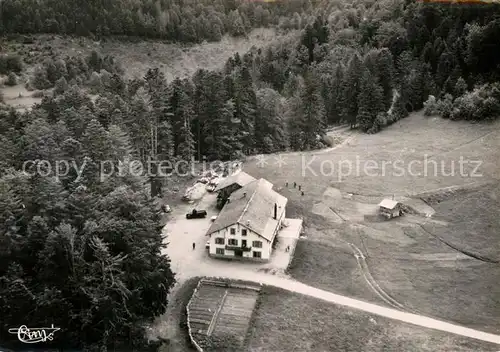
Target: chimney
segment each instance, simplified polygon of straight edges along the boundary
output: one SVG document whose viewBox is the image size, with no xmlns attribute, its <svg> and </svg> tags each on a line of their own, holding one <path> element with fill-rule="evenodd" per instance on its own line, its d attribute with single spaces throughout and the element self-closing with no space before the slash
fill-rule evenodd
<svg viewBox="0 0 500 352">
<path fill-rule="evenodd" d="M 273 217 L 276 221 L 277 217 L 277 205 L 275 202 L 274 207 L 274 217 Z"/>
</svg>

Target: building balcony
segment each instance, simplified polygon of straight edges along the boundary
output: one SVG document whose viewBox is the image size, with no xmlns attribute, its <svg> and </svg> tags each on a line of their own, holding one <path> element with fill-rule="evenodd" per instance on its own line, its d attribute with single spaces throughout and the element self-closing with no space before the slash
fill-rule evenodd
<svg viewBox="0 0 500 352">
<path fill-rule="evenodd" d="M 246 252 L 251 251 L 252 248 L 250 247 L 242 247 L 238 246 L 226 245 L 225 248 L 226 250 L 239 251 Z"/>
</svg>

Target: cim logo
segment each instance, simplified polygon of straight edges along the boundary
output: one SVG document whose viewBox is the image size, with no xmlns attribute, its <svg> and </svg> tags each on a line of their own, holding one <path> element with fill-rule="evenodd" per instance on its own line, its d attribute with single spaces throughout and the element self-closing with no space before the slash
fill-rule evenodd
<svg viewBox="0 0 500 352">
<path fill-rule="evenodd" d="M 51 327 L 33 328 L 29 328 L 23 324 L 20 328 L 13 328 L 9 329 L 9 333 L 16 334 L 19 340 L 24 343 L 31 344 L 42 342 L 53 341 L 54 333 L 60 330 L 60 328 L 56 328 L 52 324 Z"/>
</svg>

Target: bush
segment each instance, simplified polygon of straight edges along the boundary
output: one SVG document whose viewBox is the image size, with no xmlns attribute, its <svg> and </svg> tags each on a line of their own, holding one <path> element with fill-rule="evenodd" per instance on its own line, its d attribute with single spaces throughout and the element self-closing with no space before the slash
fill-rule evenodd
<svg viewBox="0 0 500 352">
<path fill-rule="evenodd" d="M 55 85 L 54 94 L 56 95 L 60 95 L 64 93 L 68 88 L 68 84 L 65 78 L 63 77 L 62 77 L 56 81 Z"/>
<path fill-rule="evenodd" d="M 17 77 L 15 73 L 14 72 L 10 72 L 7 79 L 5 83 L 8 86 L 13 86 L 17 85 Z"/>
<path fill-rule="evenodd" d="M 22 62 L 20 56 L 16 55 L 2 55 L 4 56 L 0 56 L 0 74 L 8 74 L 12 72 L 18 73 L 22 71 Z"/>
<path fill-rule="evenodd" d="M 389 118 L 388 114 L 384 112 L 379 112 L 381 113 L 378 113 L 376 118 L 374 121 L 372 126 L 367 132 L 371 134 L 379 132 L 380 130 L 388 124 L 388 120 Z"/>
<path fill-rule="evenodd" d="M 453 120 L 472 120 L 475 112 L 475 104 L 473 98 L 469 93 L 465 95 L 457 98 L 454 102 L 452 106 L 451 113 L 449 117 Z"/>
<path fill-rule="evenodd" d="M 497 82 L 493 84 L 487 84 L 477 87 L 471 92 L 467 92 L 453 101 L 450 116 L 451 119 L 456 120 L 491 120 L 497 118 L 500 113 L 500 86 Z"/>
<path fill-rule="evenodd" d="M 461 76 L 457 81 L 454 88 L 454 92 L 457 97 L 465 94 L 467 90 L 467 84 L 463 78 Z"/>
<path fill-rule="evenodd" d="M 440 99 L 437 104 L 437 114 L 441 115 L 444 118 L 449 118 L 452 111 L 453 105 L 453 98 L 450 94 L 446 94 L 443 99 Z"/>
<path fill-rule="evenodd" d="M 47 89 L 51 88 L 52 84 L 50 82 L 47 77 L 47 72 L 44 66 L 39 66 L 35 69 L 34 76 L 32 82 L 32 84 L 35 88 L 40 90 Z"/>
<path fill-rule="evenodd" d="M 450 94 L 446 94 L 443 99 L 438 100 L 431 94 L 428 99 L 424 104 L 424 115 L 427 116 L 438 115 L 447 118 L 449 117 L 452 111 L 453 98 Z"/>
<path fill-rule="evenodd" d="M 102 83 L 100 75 L 96 72 L 94 71 L 91 76 L 88 83 L 94 93 L 99 93 L 102 88 Z"/>
<path fill-rule="evenodd" d="M 430 116 L 438 114 L 438 110 L 437 107 L 438 103 L 434 95 L 429 95 L 428 99 L 424 103 L 424 115 L 426 116 Z"/>
</svg>

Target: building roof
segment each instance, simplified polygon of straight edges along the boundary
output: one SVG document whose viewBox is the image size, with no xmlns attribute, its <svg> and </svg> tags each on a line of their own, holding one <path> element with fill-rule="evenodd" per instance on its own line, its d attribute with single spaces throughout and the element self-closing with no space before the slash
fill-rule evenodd
<svg viewBox="0 0 500 352">
<path fill-rule="evenodd" d="M 277 204 L 277 218 L 279 219 L 285 210 L 287 202 L 287 198 L 272 190 L 272 184 L 268 181 L 261 178 L 246 185 L 232 194 L 220 213 L 209 229 L 207 234 L 211 234 L 235 224 L 239 224 L 249 229 L 269 241 L 273 239 L 278 222 L 277 220 L 273 219 L 274 213 L 274 205 Z"/>
<path fill-rule="evenodd" d="M 379 207 L 382 207 L 388 209 L 393 209 L 400 203 L 394 200 L 388 199 L 384 199 L 379 203 Z"/>
<path fill-rule="evenodd" d="M 214 191 L 217 192 L 233 184 L 237 184 L 241 187 L 242 187 L 256 180 L 254 177 L 242 171 L 239 172 L 226 178 L 219 182 L 217 186 Z"/>
</svg>

